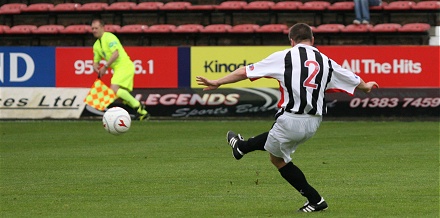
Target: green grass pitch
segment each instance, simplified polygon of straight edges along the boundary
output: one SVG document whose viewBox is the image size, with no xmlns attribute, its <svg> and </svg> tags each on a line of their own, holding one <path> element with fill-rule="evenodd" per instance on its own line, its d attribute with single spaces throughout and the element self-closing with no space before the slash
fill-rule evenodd
<svg viewBox="0 0 440 218">
<path fill-rule="evenodd" d="M 239 161 L 234 160 L 225 139 L 226 131 L 233 130 L 243 134 L 245 138 L 267 131 L 272 125 L 272 120 L 246 121 L 153 121 L 146 122 L 133 122 L 130 131 L 124 135 L 114 136 L 105 132 L 100 121 L 0 121 L 0 217 L 290 217 L 294 216 L 333 217 L 439 217 L 439 122 L 412 122 L 324 121 L 314 138 L 301 145 L 293 156 L 293 162 L 303 170 L 309 181 L 327 200 L 329 207 L 327 211 L 314 214 L 302 214 L 295 212 L 306 200 L 286 183 L 271 164 L 267 153 L 260 151 L 249 154 Z"/>
</svg>

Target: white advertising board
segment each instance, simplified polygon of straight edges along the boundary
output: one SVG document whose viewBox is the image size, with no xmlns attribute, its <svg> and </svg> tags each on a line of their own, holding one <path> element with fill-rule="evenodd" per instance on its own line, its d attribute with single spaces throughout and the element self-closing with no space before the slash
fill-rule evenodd
<svg viewBox="0 0 440 218">
<path fill-rule="evenodd" d="M 0 119 L 46 119 L 44 118 L 53 119 L 78 119 L 83 111 L 85 106 L 84 100 L 90 89 L 88 88 L 40 88 L 18 87 L 2 87 L 0 90 Z"/>
</svg>

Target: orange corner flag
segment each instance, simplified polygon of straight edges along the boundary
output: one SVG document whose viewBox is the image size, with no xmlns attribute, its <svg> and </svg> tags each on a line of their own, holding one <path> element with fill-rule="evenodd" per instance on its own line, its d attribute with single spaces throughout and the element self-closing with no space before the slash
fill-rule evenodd
<svg viewBox="0 0 440 218">
<path fill-rule="evenodd" d="M 98 110 L 104 111 L 106 107 L 110 104 L 116 99 L 116 95 L 112 89 L 111 89 L 107 86 L 99 79 L 97 79 L 92 86 L 84 102 L 94 108 Z"/>
</svg>

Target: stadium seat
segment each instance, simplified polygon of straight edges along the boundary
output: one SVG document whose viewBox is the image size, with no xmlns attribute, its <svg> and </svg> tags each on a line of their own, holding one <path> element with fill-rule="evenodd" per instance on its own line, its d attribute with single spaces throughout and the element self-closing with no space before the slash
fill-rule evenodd
<svg viewBox="0 0 440 218">
<path fill-rule="evenodd" d="M 383 1 L 382 0 L 382 4 L 378 6 L 371 6 L 369 7 L 370 11 L 374 11 L 372 12 L 377 11 L 375 12 L 379 11 L 382 11 L 384 6 L 388 5 L 388 3 Z"/>
<path fill-rule="evenodd" d="M 44 25 L 40 26 L 36 29 L 32 30 L 32 33 L 35 34 L 56 34 L 60 33 L 60 31 L 64 29 L 64 26 L 60 25 Z"/>
<path fill-rule="evenodd" d="M 215 5 L 189 5 L 191 6 L 187 6 L 187 10 L 191 10 L 206 11 L 210 11 L 215 9 Z"/>
<path fill-rule="evenodd" d="M 184 25 L 180 25 L 173 29 L 171 29 L 172 32 L 179 33 L 196 33 L 200 32 L 200 30 L 204 28 L 202 25 L 198 24 L 182 24 Z"/>
<path fill-rule="evenodd" d="M 246 1 L 225 1 L 215 6 L 216 12 L 219 12 L 224 13 L 223 18 L 223 23 L 226 23 L 232 25 L 234 24 L 234 18 L 233 13 L 238 12 L 242 12 L 244 6 L 248 4 Z M 228 17 L 229 21 L 227 22 L 226 20 Z"/>
<path fill-rule="evenodd" d="M 429 31 L 431 27 L 429 24 L 425 23 L 410 23 L 402 25 L 398 30 L 397 30 L 401 38 L 412 39 L 414 44 L 419 44 L 421 45 L 429 43 Z"/>
<path fill-rule="evenodd" d="M 172 31 L 172 30 L 176 28 L 176 26 L 171 24 L 156 24 L 151 26 L 143 32 L 152 33 L 168 33 Z"/>
<path fill-rule="evenodd" d="M 128 11 L 135 7 L 136 7 L 137 4 L 134 2 L 115 2 L 105 7 L 106 12 L 107 11 Z"/>
<path fill-rule="evenodd" d="M 97 11 L 95 12 L 103 11 L 106 7 L 107 9 L 108 5 L 107 3 L 99 2 L 95 2 L 93 3 L 86 3 L 82 5 L 80 6 L 82 7 L 77 8 L 77 11 Z"/>
<path fill-rule="evenodd" d="M 27 6 L 26 4 L 20 3 L 8 3 L 10 4 L 5 4 L 0 7 L 0 14 L 20 14 L 22 9 L 26 8 Z"/>
<path fill-rule="evenodd" d="M 336 2 L 327 7 L 327 11 L 335 13 L 335 18 L 337 19 L 333 22 L 336 23 L 341 23 L 345 25 L 346 23 L 346 18 L 350 13 L 354 11 L 354 1 L 346 1 L 342 2 Z"/>
<path fill-rule="evenodd" d="M 290 27 L 286 29 L 282 32 L 285 34 L 288 34 L 290 31 Z M 315 31 L 316 27 L 314 26 L 310 26 L 313 33 Z"/>
<path fill-rule="evenodd" d="M 335 33 L 340 32 L 343 28 L 344 30 L 345 26 L 341 24 L 321 24 L 323 25 L 319 25 L 313 32 L 318 33 Z"/>
<path fill-rule="evenodd" d="M 383 6 L 383 10 L 411 10 L 412 6 L 412 5 L 416 5 L 414 1 L 393 1 L 395 2 L 391 2 L 386 5 Z"/>
<path fill-rule="evenodd" d="M 164 5 L 164 3 L 160 2 L 142 2 L 136 5 L 137 6 L 132 7 L 132 10 L 140 10 L 151 11 L 155 11 L 159 9 L 160 7 Z"/>
<path fill-rule="evenodd" d="M 27 6 L 28 7 L 22 9 L 22 12 L 43 12 L 48 11 L 53 8 L 54 8 L 54 5 L 50 3 L 34 3 L 36 4 L 31 4 Z"/>
<path fill-rule="evenodd" d="M 400 24 L 394 23 L 385 23 L 383 24 L 378 24 L 374 26 L 371 26 L 369 29 L 370 32 L 397 32 L 397 31 L 401 26 Z"/>
<path fill-rule="evenodd" d="M 33 30 L 37 29 L 37 26 L 33 25 L 18 25 L 10 27 L 10 29 L 6 29 L 3 31 L 7 34 L 31 34 Z"/>
<path fill-rule="evenodd" d="M 232 26 L 228 24 L 212 24 L 205 26 L 202 30 L 201 28 L 200 32 L 205 33 L 224 33 L 228 32 L 228 30 L 232 28 Z"/>
<path fill-rule="evenodd" d="M 351 24 L 346 26 L 342 29 L 339 31 L 346 33 L 360 33 L 365 32 L 365 33 L 369 31 L 369 28 L 371 28 L 371 25 L 361 25 Z"/>
<path fill-rule="evenodd" d="M 66 26 L 63 30 L 60 30 L 60 33 L 67 34 L 80 34 L 91 33 L 91 27 L 88 25 L 68 25 L 70 26 Z"/>
<path fill-rule="evenodd" d="M 300 10 L 306 10 L 319 11 L 323 11 L 327 9 L 327 8 L 332 4 L 327 1 L 308 1 L 310 2 L 306 2 L 302 5 L 299 5 L 298 8 Z"/>
<path fill-rule="evenodd" d="M 401 26 L 397 31 L 400 32 L 427 32 L 432 27 L 429 24 L 425 23 L 409 23 Z"/>
<path fill-rule="evenodd" d="M 420 1 L 413 5 L 412 4 L 412 9 L 415 10 L 436 10 L 440 9 L 440 1 Z"/>
<path fill-rule="evenodd" d="M 225 1 L 219 4 L 220 5 L 215 6 L 215 9 L 220 10 L 242 10 L 244 6 L 248 4 L 246 1 Z"/>
<path fill-rule="evenodd" d="M 268 10 L 273 6 L 276 4 L 272 1 L 252 1 L 245 5 L 243 5 L 243 9 L 246 10 Z"/>
<path fill-rule="evenodd" d="M 299 1 L 280 1 L 282 2 L 277 2 L 275 5 L 271 6 L 270 10 L 272 11 L 271 17 L 273 15 L 275 20 L 274 23 L 279 23 L 279 16 L 283 13 L 288 13 L 291 11 L 295 11 L 299 9 L 297 8 L 303 4 L 303 3 Z"/>
<path fill-rule="evenodd" d="M 271 10 L 296 10 L 299 8 L 297 7 L 303 4 L 303 3 L 299 1 L 280 1 L 282 2 L 277 2 L 275 5 L 271 6 Z"/>
<path fill-rule="evenodd" d="M 0 25 L 0 34 L 6 33 L 4 32 L 10 29 L 10 27 L 6 25 L 5 25 Z"/>
<path fill-rule="evenodd" d="M 256 29 L 256 32 L 263 33 L 283 33 L 284 30 L 288 29 L 287 25 L 283 24 L 266 24 L 268 25 L 263 25 Z"/>
<path fill-rule="evenodd" d="M 81 4 L 75 3 L 61 3 L 56 5 L 52 8 L 50 8 L 50 11 L 65 12 L 74 11 L 78 8 L 81 7 Z"/>
<path fill-rule="evenodd" d="M 259 25 L 253 24 L 237 24 L 239 25 L 232 26 L 232 28 L 227 30 L 230 33 L 252 33 L 256 31 L 259 27 Z"/>
<path fill-rule="evenodd" d="M 336 2 L 327 7 L 327 10 L 334 11 L 353 11 L 354 9 L 354 2 L 352 1 L 348 1 L 350 2 Z"/>
<path fill-rule="evenodd" d="M 166 3 L 163 5 L 159 7 L 159 10 L 186 10 L 187 7 L 191 6 L 191 3 L 189 2 L 183 1 L 180 1 L 176 2 L 170 2 Z"/>
<path fill-rule="evenodd" d="M 104 26 L 104 30 L 107 32 L 111 32 L 114 33 L 118 31 L 121 27 L 118 25 L 111 24 L 107 24 Z"/>
<path fill-rule="evenodd" d="M 121 28 L 117 30 L 117 33 L 144 33 L 145 30 L 149 28 L 148 27 L 147 25 L 137 24 L 129 24 L 131 25 L 126 25 L 121 27 Z"/>
</svg>

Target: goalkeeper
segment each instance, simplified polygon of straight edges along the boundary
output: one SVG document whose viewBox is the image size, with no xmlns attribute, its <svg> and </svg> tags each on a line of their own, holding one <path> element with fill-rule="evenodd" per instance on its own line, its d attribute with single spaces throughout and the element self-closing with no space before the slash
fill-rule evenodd
<svg viewBox="0 0 440 218">
<path fill-rule="evenodd" d="M 131 95 L 133 88 L 135 69 L 134 64 L 123 48 L 118 38 L 113 34 L 104 30 L 104 22 L 99 19 L 93 19 L 91 26 L 93 35 L 97 39 L 93 46 L 94 60 L 93 66 L 95 71 L 98 72 L 98 77 L 103 77 L 109 67 L 113 68 L 114 73 L 111 79 L 111 89 L 115 92 L 117 97 L 121 98 L 125 104 L 127 104 L 136 111 L 136 119 L 143 120 L 149 117 L 148 113 L 145 109 L 145 105 L 140 102 Z M 99 63 L 102 59 L 106 60 L 106 64 L 101 67 Z"/>
</svg>

